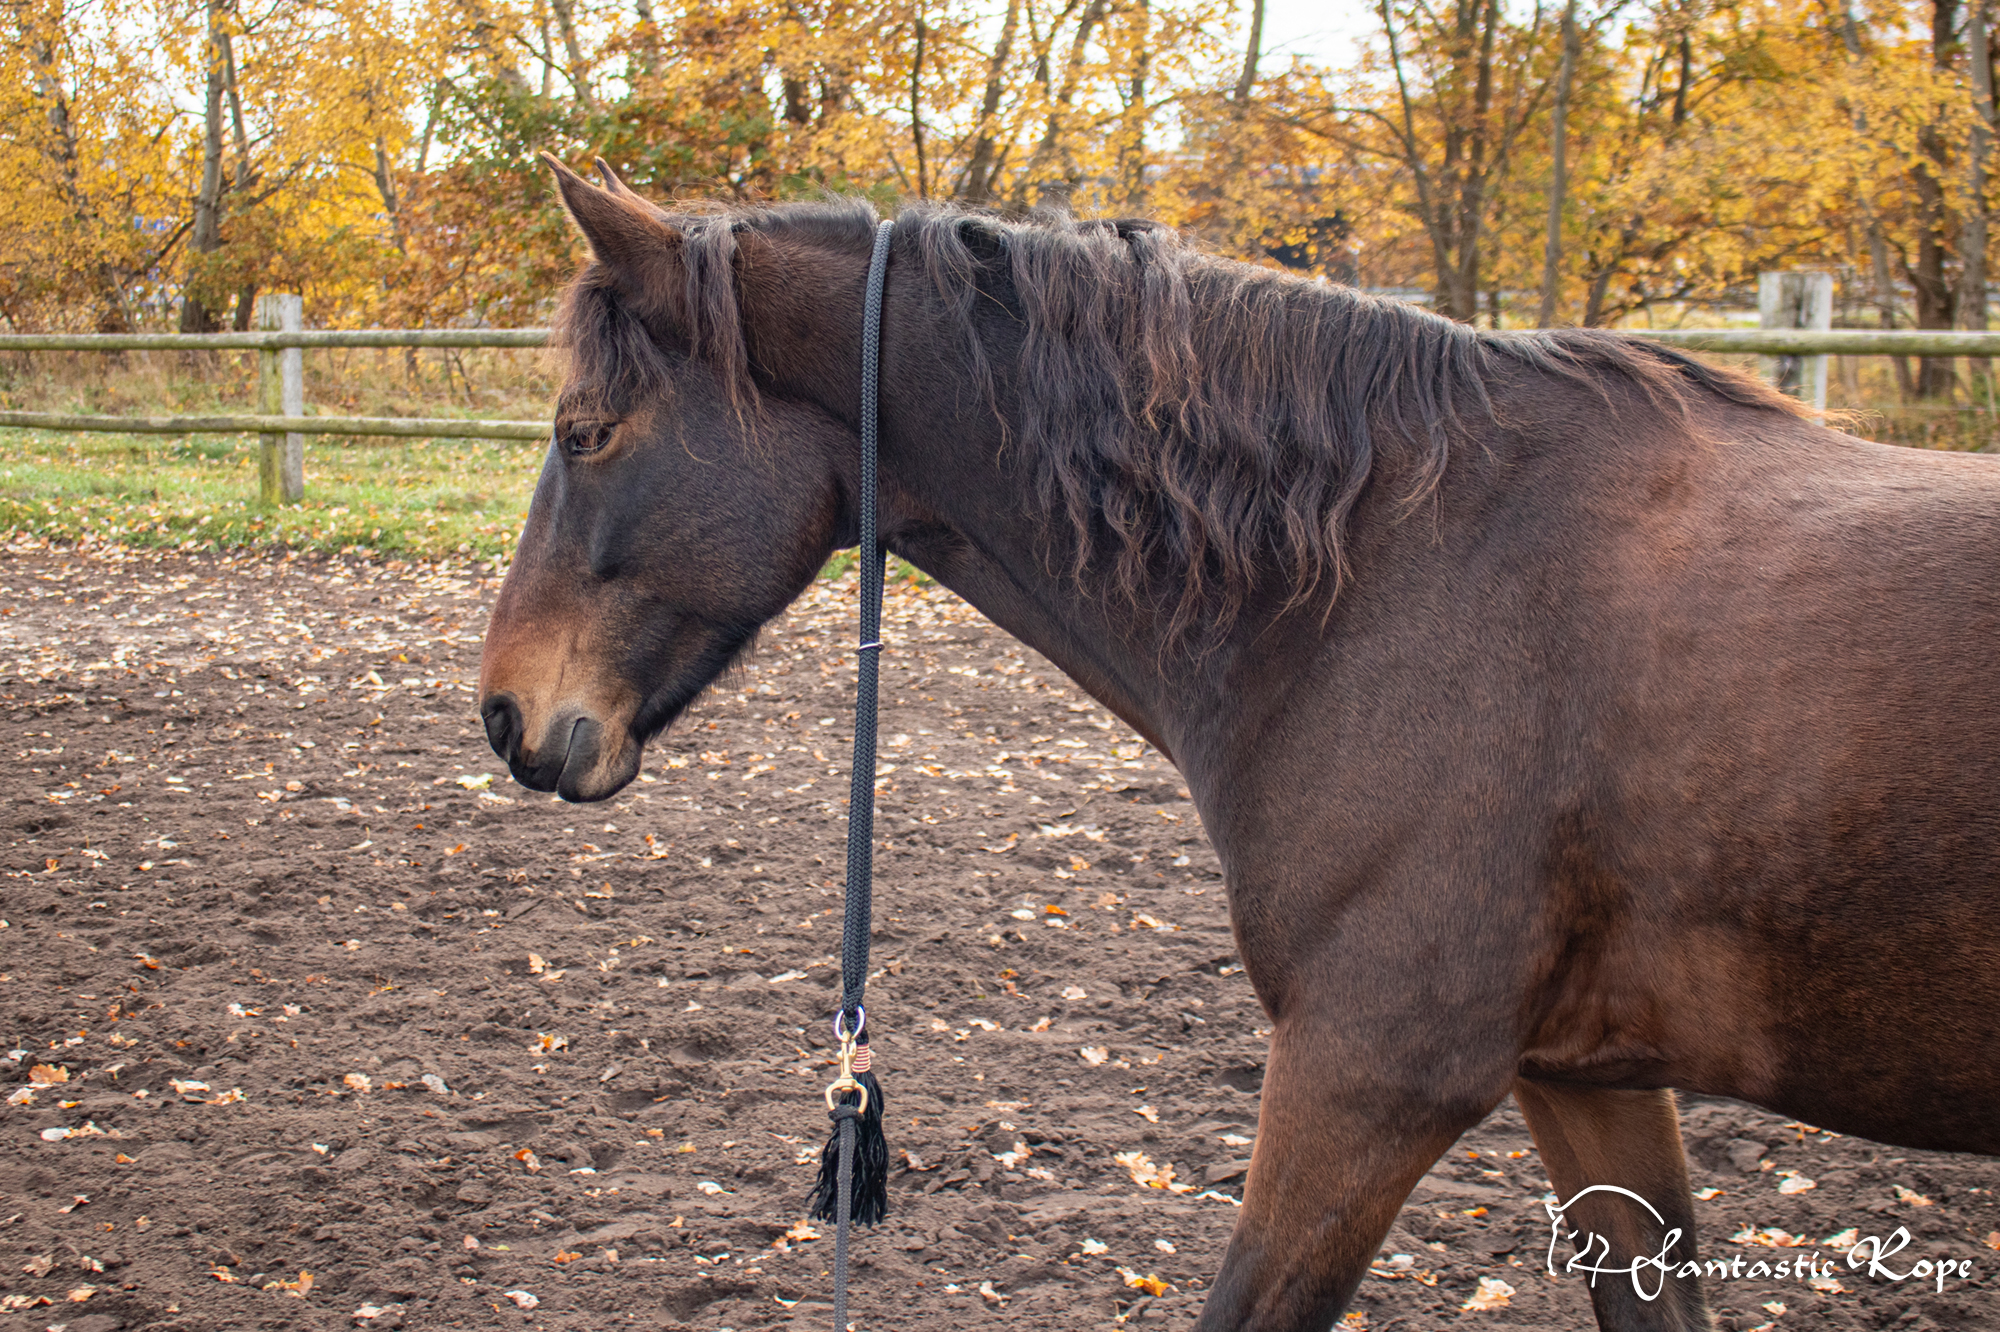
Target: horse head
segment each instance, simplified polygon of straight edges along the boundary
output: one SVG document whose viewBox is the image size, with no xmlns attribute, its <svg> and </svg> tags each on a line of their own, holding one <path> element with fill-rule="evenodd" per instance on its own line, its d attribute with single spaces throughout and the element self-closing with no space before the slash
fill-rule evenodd
<svg viewBox="0 0 2000 1332">
<path fill-rule="evenodd" d="M 830 349 L 784 342 L 813 320 L 804 295 L 852 279 L 856 327 L 867 253 L 824 261 L 761 236 L 746 237 L 725 218 L 672 216 L 642 201 L 606 171 L 602 189 L 553 163 L 562 199 L 593 253 L 566 293 L 558 333 L 569 359 L 545 462 L 515 554 L 492 614 L 481 663 L 481 711 L 489 741 L 521 784 L 575 801 L 605 800 L 638 775 L 643 748 L 749 647 L 758 629 L 800 594 L 836 547 L 854 542 L 850 478 L 841 469 L 857 448 L 854 427 L 813 402 L 762 390 L 750 368 Z M 743 305 L 759 304 L 760 324 L 785 331 L 749 344 Z"/>
</svg>

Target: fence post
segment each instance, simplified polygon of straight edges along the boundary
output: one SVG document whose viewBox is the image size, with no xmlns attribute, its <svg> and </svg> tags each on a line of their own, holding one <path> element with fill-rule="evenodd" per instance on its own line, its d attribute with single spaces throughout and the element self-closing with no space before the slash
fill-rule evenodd
<svg viewBox="0 0 2000 1332">
<path fill-rule="evenodd" d="M 266 504 L 297 502 L 304 497 L 303 454 L 303 433 L 260 434 L 260 500 Z M 294 347 L 280 350 L 264 350 L 259 352 L 259 412 L 264 415 L 303 416 L 302 349 Z M 302 296 L 294 294 L 269 294 L 257 298 L 254 320 L 259 331 L 296 332 L 302 330 Z"/>
<path fill-rule="evenodd" d="M 1761 329 L 1791 329 L 1830 330 L 1833 306 L 1833 279 L 1831 273 L 1796 271 L 1792 272 L 1767 272 L 1759 274 L 1759 307 Z M 1828 359 L 1825 355 L 1765 357 L 1767 374 L 1777 388 L 1800 397 L 1820 411 L 1826 408 L 1828 380 Z"/>
</svg>

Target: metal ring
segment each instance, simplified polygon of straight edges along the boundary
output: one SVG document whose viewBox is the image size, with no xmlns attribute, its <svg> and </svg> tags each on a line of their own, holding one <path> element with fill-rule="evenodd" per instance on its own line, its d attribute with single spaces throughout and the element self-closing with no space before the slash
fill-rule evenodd
<svg viewBox="0 0 2000 1332">
<path fill-rule="evenodd" d="M 857 1083 L 853 1088 L 840 1088 L 837 1084 L 829 1085 L 825 1093 L 825 1103 L 830 1114 L 839 1108 L 838 1096 L 844 1091 L 851 1090 L 858 1094 L 860 1100 L 855 1108 L 857 1114 L 865 1114 L 869 1100 L 867 1088 Z"/>
<path fill-rule="evenodd" d="M 844 1042 L 850 1038 L 843 1025 L 845 1015 L 844 1011 L 837 1011 L 832 1021 L 833 1034 L 837 1040 Z M 865 1006 L 857 1005 L 857 1022 L 851 1037 L 858 1039 L 866 1024 L 866 1013 Z"/>
</svg>

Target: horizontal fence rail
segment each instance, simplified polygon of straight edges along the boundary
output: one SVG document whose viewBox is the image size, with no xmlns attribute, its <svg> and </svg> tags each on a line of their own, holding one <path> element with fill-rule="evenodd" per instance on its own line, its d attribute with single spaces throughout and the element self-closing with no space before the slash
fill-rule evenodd
<svg viewBox="0 0 2000 1332">
<path fill-rule="evenodd" d="M 1939 357 L 1977 357 L 2000 356 L 2000 331 L 1715 329 L 1684 330 L 1625 330 L 1633 336 L 1690 351 L 1787 356 L 1831 355 L 1850 356 L 1877 355 Z"/>
<path fill-rule="evenodd" d="M 116 433 L 192 434 L 250 433 L 269 434 L 286 432 L 319 435 L 541 440 L 549 437 L 553 427 L 547 422 L 462 419 L 254 415 L 146 417 L 96 416 L 0 411 L 0 427 Z"/>
<path fill-rule="evenodd" d="M 122 334 L 0 334 L 0 351 L 273 350 L 349 348 L 537 348 L 549 345 L 551 330 L 544 328 L 407 330 L 382 329 L 196 334 L 166 333 Z M 1628 335 L 1693 351 L 1769 355 L 2000 356 L 2000 331 L 1717 329 L 1639 330 L 1620 330 Z"/>
<path fill-rule="evenodd" d="M 261 494 L 267 502 L 293 501 L 303 496 L 302 448 L 306 435 L 322 436 L 542 440 L 551 434 L 548 422 L 427 418 L 388 418 L 305 415 L 301 403 L 285 396 L 282 416 L 270 413 L 282 403 L 266 392 L 262 414 L 134 417 L 0 411 L 0 427 L 83 432 L 171 434 L 256 434 L 262 436 L 265 457 Z M 549 345 L 553 331 L 542 328 L 300 330 L 296 296 L 283 298 L 294 303 L 285 317 L 258 331 L 215 333 L 12 333 L 0 334 L 0 352 L 253 351 L 261 354 L 263 380 L 277 386 L 282 370 L 297 378 L 296 359 L 304 349 L 476 348 L 533 349 Z M 1781 328 L 1624 330 L 1628 335 L 1688 351 L 1786 358 L 1841 356 L 2000 357 L 2000 332 Z M 287 480 L 279 460 L 288 456 L 297 475 Z"/>
<path fill-rule="evenodd" d="M 234 332 L 206 334 L 160 333 L 108 334 L 0 334 L 0 351 L 79 351 L 110 352 L 140 350 L 275 350 L 301 348 L 539 348 L 550 342 L 550 330 L 543 328 L 512 329 L 455 329 L 409 330 L 388 329 Z"/>
</svg>

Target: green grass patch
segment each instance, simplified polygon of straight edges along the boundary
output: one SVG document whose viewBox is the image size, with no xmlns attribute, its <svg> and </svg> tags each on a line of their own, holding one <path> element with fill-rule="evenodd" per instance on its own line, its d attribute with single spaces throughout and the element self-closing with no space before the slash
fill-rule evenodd
<svg viewBox="0 0 2000 1332">
<path fill-rule="evenodd" d="M 409 440 L 353 442 L 307 437 L 305 501 L 273 508 L 257 502 L 259 443 L 255 437 L 173 437 L 0 430 L 0 528 L 62 542 L 97 542 L 183 549 L 269 547 L 369 557 L 494 559 L 511 556 L 546 448 L 540 441 Z"/>
<path fill-rule="evenodd" d="M 541 441 L 396 440 L 392 442 L 350 442 L 307 437 L 305 501 L 273 508 L 257 502 L 260 445 L 256 438 L 141 436 L 0 429 L 0 531 L 68 543 L 100 543 L 191 550 L 274 548 L 371 558 L 505 560 L 511 558 L 546 450 Z M 888 562 L 888 579 L 928 587 L 932 579 L 893 555 Z M 854 567 L 856 551 L 836 552 L 820 576 L 835 579 Z"/>
</svg>

